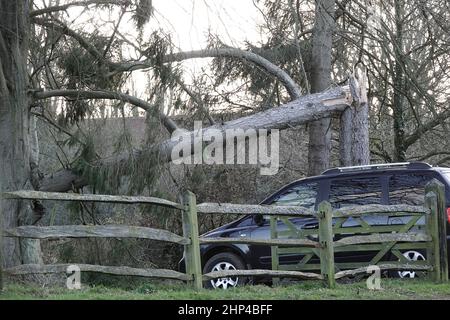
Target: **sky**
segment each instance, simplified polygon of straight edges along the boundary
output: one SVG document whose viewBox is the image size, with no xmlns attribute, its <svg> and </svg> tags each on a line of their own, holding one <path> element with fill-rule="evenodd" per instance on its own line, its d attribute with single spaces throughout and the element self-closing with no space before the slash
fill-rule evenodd
<svg viewBox="0 0 450 320">
<path fill-rule="evenodd" d="M 208 29 L 214 34 L 218 34 L 227 44 L 238 47 L 242 46 L 244 40 L 250 40 L 253 42 L 260 40 L 260 36 L 257 27 L 261 22 L 261 16 L 251 0 L 154 0 L 155 14 L 153 22 L 150 26 L 157 22 L 174 31 L 174 43 L 183 50 L 192 50 L 204 48 L 206 43 Z"/>
<path fill-rule="evenodd" d="M 242 47 L 246 39 L 254 43 L 262 40 L 258 28 L 263 22 L 262 15 L 253 3 L 258 0 L 153 0 L 154 13 L 144 30 L 144 38 L 154 30 L 160 28 L 172 34 L 172 40 L 175 46 L 184 51 L 201 49 L 206 46 L 208 32 L 218 35 L 226 44 L 236 47 Z M 114 27 L 115 20 L 118 16 L 118 10 L 87 10 L 83 7 L 73 7 L 65 12 L 65 17 L 68 21 L 72 21 L 75 26 L 80 27 L 89 32 L 99 29 L 108 34 Z M 124 34 L 135 34 L 133 24 L 129 16 L 121 21 L 119 30 Z"/>
<path fill-rule="evenodd" d="M 255 6 L 256 0 L 153 0 L 154 13 L 144 29 L 143 40 L 153 31 L 160 28 L 171 35 L 171 39 L 176 48 L 174 51 L 186 51 L 202 49 L 207 46 L 208 34 L 218 35 L 222 42 L 237 48 L 244 48 L 246 40 L 256 43 L 263 41 L 261 33 L 258 26 L 263 23 L 263 18 L 260 12 Z M 84 7 L 73 7 L 63 13 L 64 19 L 74 29 L 82 29 L 87 32 L 92 32 L 97 29 L 106 35 L 112 34 L 118 15 L 119 10 L 105 10 L 98 9 L 88 10 Z M 186 83 L 189 84 L 196 75 L 207 72 L 210 59 L 191 59 L 183 62 Z M 133 88 L 131 92 L 139 98 L 145 99 L 147 78 L 145 71 L 135 71 L 132 76 Z M 137 34 L 130 16 L 125 16 L 120 25 L 119 32 L 134 42 Z M 125 59 L 132 59 L 138 57 L 132 52 L 124 52 Z M 72 2 L 72 0 L 61 0 L 60 4 Z M 38 0 L 34 3 L 43 8 L 42 3 Z M 48 0 L 44 0 L 48 4 Z"/>
</svg>

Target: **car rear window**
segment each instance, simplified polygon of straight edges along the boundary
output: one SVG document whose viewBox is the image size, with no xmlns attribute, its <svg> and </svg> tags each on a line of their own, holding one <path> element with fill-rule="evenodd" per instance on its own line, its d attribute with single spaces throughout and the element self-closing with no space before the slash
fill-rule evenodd
<svg viewBox="0 0 450 320">
<path fill-rule="evenodd" d="M 423 205 L 425 200 L 425 186 L 432 178 L 432 176 L 428 174 L 417 174 L 410 173 L 406 174 L 396 174 L 390 177 L 389 182 L 389 203 L 393 205 L 398 204 Z"/>
</svg>

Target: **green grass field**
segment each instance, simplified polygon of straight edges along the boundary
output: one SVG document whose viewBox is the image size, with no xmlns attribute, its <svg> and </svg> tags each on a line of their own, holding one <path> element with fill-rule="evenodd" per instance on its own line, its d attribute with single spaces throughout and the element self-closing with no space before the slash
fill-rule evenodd
<svg viewBox="0 0 450 320">
<path fill-rule="evenodd" d="M 423 280 L 381 279 L 382 290 L 367 290 L 365 281 L 337 285 L 335 289 L 325 288 L 323 282 L 313 281 L 307 281 L 281 285 L 273 287 L 262 285 L 248 286 L 227 290 L 202 290 L 197 292 L 182 284 L 158 284 L 147 282 L 129 285 L 129 287 L 96 285 L 86 286 L 80 290 L 69 290 L 64 288 L 9 284 L 0 295 L 0 299 L 34 299 L 61 300 L 109 299 L 130 300 L 163 299 L 243 299 L 262 299 L 266 300 L 277 299 L 292 299 L 296 300 L 309 299 L 400 299 L 450 299 L 450 284 L 436 284 Z"/>
</svg>

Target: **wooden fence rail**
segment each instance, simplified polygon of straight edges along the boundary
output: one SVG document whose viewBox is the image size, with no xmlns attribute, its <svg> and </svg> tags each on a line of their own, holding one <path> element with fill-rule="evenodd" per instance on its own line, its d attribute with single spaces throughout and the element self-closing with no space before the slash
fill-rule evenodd
<svg viewBox="0 0 450 320">
<path fill-rule="evenodd" d="M 184 209 L 184 207 L 180 204 L 164 199 L 152 197 L 134 196 L 101 195 L 93 194 L 85 194 L 65 193 L 51 192 L 29 191 L 17 191 L 13 192 L 4 192 L 1 197 L 5 199 L 40 200 L 72 201 L 91 202 L 116 203 L 129 204 L 150 204 L 172 208 L 177 209 Z"/>
<path fill-rule="evenodd" d="M 185 245 L 190 244 L 190 240 L 173 233 L 165 230 L 144 227 L 113 225 L 65 225 L 63 226 L 48 226 L 44 227 L 36 226 L 22 226 L 12 229 L 8 229 L 3 232 L 3 237 L 16 237 L 38 239 L 82 238 L 135 238 L 164 241 Z"/>
<path fill-rule="evenodd" d="M 76 264 L 80 269 L 80 271 L 101 273 L 114 275 L 131 276 L 135 276 L 151 278 L 172 279 L 174 280 L 191 281 L 193 278 L 183 273 L 172 270 L 164 269 L 143 269 L 127 267 L 123 266 L 119 267 L 113 266 L 106 266 L 83 264 Z M 58 264 L 48 265 L 26 264 L 9 268 L 4 270 L 4 273 L 8 275 L 46 274 L 55 274 L 66 273 L 67 268 L 72 264 Z"/>
<path fill-rule="evenodd" d="M 444 185 L 434 179 L 426 187 L 425 206 L 393 205 L 376 205 L 349 207 L 333 210 L 328 202 L 322 202 L 316 212 L 306 208 L 290 206 L 247 205 L 223 203 L 207 203 L 197 204 L 195 195 L 187 190 L 179 203 L 157 198 L 101 195 L 85 195 L 24 191 L 8 192 L 1 195 L 2 201 L 10 199 L 100 202 L 132 204 L 147 204 L 167 207 L 179 210 L 182 214 L 183 236 L 165 230 L 135 226 L 109 225 L 81 226 L 24 226 L 0 231 L 0 241 L 5 237 L 14 237 L 38 239 L 83 238 L 97 237 L 106 238 L 137 238 L 171 242 L 183 245 L 186 268 L 186 273 L 163 269 L 147 269 L 79 264 L 81 271 L 96 272 L 118 275 L 126 275 L 187 281 L 196 289 L 202 289 L 204 281 L 233 276 L 243 277 L 258 276 L 272 277 L 275 283 L 278 278 L 286 277 L 290 278 L 324 280 L 329 287 L 334 287 L 336 279 L 367 272 L 369 265 L 376 265 L 382 270 L 413 270 L 428 271 L 432 279 L 437 282 L 448 281 L 447 243 L 446 238 L 446 215 Z M 211 272 L 202 275 L 202 263 L 200 253 L 201 244 L 240 243 L 270 246 L 272 251 L 272 270 L 235 270 Z M 271 239 L 199 237 L 198 214 L 232 214 L 249 215 L 260 214 L 269 216 L 271 224 Z M 2 263 L 0 254 L 0 290 L 2 286 L 3 273 L 10 275 L 63 273 L 67 271 L 68 264 L 42 265 L 21 265 L 2 270 Z M 368 263 L 340 263 L 335 261 L 335 252 L 362 251 L 377 250 L 377 255 Z M 371 225 L 363 220 L 368 216 L 410 217 L 410 221 L 403 225 Z M 299 229 L 288 219 L 292 217 L 315 217 L 319 223 L 316 229 Z M 413 248 L 423 248 L 426 252 L 426 261 L 407 261 L 400 251 Z M 280 265 L 279 256 L 286 253 L 299 253 L 305 256 L 297 266 Z M 345 223 L 349 219 L 360 220 L 360 226 L 344 227 Z M 399 261 L 383 261 L 382 258 L 390 251 Z M 420 219 L 425 220 L 425 230 L 414 230 Z M 286 224 L 287 230 L 277 230 L 278 220 Z M 308 263 L 315 255 L 321 263 Z"/>
</svg>

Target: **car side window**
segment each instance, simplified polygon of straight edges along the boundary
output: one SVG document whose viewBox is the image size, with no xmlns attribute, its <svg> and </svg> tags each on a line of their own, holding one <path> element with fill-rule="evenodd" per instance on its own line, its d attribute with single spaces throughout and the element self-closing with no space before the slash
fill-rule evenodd
<svg viewBox="0 0 450 320">
<path fill-rule="evenodd" d="M 332 180 L 330 186 L 329 201 L 333 208 L 338 208 L 355 205 L 381 204 L 382 190 L 381 182 L 379 177 L 369 177 L 365 178 L 336 179 Z"/>
<path fill-rule="evenodd" d="M 272 205 L 281 205 L 296 206 L 300 206 L 308 208 L 314 208 L 317 196 L 317 182 L 312 182 L 310 183 L 306 183 L 297 185 L 287 190 L 281 194 L 273 201 Z"/>
<path fill-rule="evenodd" d="M 398 204 L 423 205 L 425 200 L 425 185 L 432 179 L 432 175 L 422 174 L 413 174 L 410 173 L 406 174 L 395 174 L 390 177 L 389 184 L 389 203 L 393 205 Z"/>
</svg>

